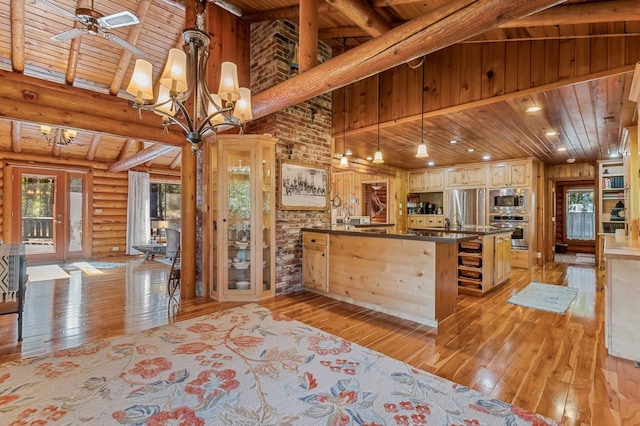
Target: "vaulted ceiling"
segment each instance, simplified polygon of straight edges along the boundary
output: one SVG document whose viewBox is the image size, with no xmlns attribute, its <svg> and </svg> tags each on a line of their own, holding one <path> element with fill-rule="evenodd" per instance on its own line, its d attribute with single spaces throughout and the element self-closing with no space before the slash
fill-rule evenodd
<svg viewBox="0 0 640 426">
<path fill-rule="evenodd" d="M 346 41 L 348 52 L 371 52 L 384 41 L 397 47 L 383 59 L 350 56 L 343 72 L 318 88 L 303 73 L 279 91 L 273 90 L 255 94 L 254 108 L 260 117 L 284 106 L 351 83 L 455 43 L 475 44 L 557 41 L 591 40 L 591 45 L 636 45 L 627 52 L 636 52 L 640 39 L 640 10 L 635 0 L 583 1 L 441 0 L 317 0 L 318 38 L 332 46 L 339 47 Z M 627 100 L 633 67 L 628 64 L 640 60 L 627 54 L 621 66 L 605 65 L 602 70 L 586 73 L 585 81 L 568 79 L 562 84 L 540 85 L 538 90 L 524 90 L 521 96 L 498 97 L 495 101 L 463 101 L 454 107 L 426 113 L 425 131 L 432 160 L 438 165 L 479 161 L 478 156 L 485 153 L 496 159 L 532 156 L 553 164 L 573 158 L 580 162 L 601 159 L 618 150 L 625 127 L 634 125 L 634 104 Z M 50 38 L 77 25 L 56 7 L 73 14 L 78 7 L 91 7 L 92 0 L 0 0 L 0 70 L 107 95 L 122 97 L 136 57 L 116 43 L 90 33 L 64 43 Z M 39 155 L 65 156 L 116 163 L 148 148 L 154 141 L 137 139 L 134 131 L 114 129 L 112 133 L 69 123 L 69 127 L 80 127 L 80 132 L 73 144 L 61 148 L 48 144 L 40 134 L 38 120 L 19 120 L 5 105 L 0 122 L 0 149 Z M 180 0 L 95 0 L 95 9 L 106 15 L 128 9 L 140 19 L 140 24 L 110 30 L 113 34 L 143 50 L 157 71 L 162 68 L 168 49 L 179 45 L 185 20 L 185 9 Z M 381 138 L 394 147 L 384 155 L 386 164 L 409 168 L 424 167 L 425 161 L 415 159 L 416 144 L 420 139 L 421 125 L 419 108 L 401 119 L 389 116 L 379 125 Z M 423 52 L 417 47 L 410 53 L 403 47 L 401 32 L 420 19 L 464 19 L 464 7 L 481 9 L 486 16 L 496 9 L 495 25 L 482 29 L 469 24 L 459 27 L 448 25 L 439 41 L 425 38 Z M 284 0 L 228 0 L 212 2 L 250 22 L 278 19 L 297 21 L 301 2 Z M 357 157 L 364 158 L 375 150 L 378 127 L 376 116 L 357 125 L 350 123 L 348 135 L 349 147 Z M 173 169 L 179 166 L 180 148 L 170 146 L 157 150 L 153 164 Z M 511 4 L 516 11 L 528 8 L 534 13 L 526 17 L 509 21 L 501 18 Z M 544 113 L 536 116 L 524 114 L 522 106 L 531 98 L 543 106 Z M 342 152 L 341 126 L 335 126 L 336 152 Z M 559 128 L 559 135 L 545 136 L 543 129 Z M 447 142 L 455 138 L 462 142 L 456 146 Z M 474 147 L 475 153 L 466 152 L 468 147 Z M 302 0 L 308 5 L 316 0 Z"/>
</svg>

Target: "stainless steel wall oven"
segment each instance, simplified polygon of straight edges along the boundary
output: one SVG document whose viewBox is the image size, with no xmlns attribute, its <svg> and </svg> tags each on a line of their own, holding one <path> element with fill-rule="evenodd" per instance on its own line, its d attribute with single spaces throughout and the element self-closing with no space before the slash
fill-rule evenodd
<svg viewBox="0 0 640 426">
<path fill-rule="evenodd" d="M 490 218 L 490 225 L 500 229 L 509 230 L 512 232 L 512 248 L 525 250 L 529 248 L 529 217 L 522 215 L 492 215 Z"/>
</svg>

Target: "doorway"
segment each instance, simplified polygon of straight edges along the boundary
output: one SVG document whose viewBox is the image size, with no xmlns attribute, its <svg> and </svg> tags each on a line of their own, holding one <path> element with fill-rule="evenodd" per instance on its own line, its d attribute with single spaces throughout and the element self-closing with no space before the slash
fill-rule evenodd
<svg viewBox="0 0 640 426">
<path fill-rule="evenodd" d="M 363 182 L 363 198 L 365 206 L 364 211 L 364 215 L 369 216 L 371 220 L 371 223 L 388 223 L 388 183 L 385 179 L 378 181 L 373 181 Z"/>
<path fill-rule="evenodd" d="M 556 224 L 555 240 L 556 244 L 556 253 L 594 254 L 595 250 L 596 226 L 594 202 L 594 185 L 593 180 L 587 181 L 556 182 L 556 198 L 555 202 Z"/>
<path fill-rule="evenodd" d="M 33 168 L 26 166 L 10 166 L 11 180 L 11 207 L 10 226 L 5 228 L 5 234 L 11 242 L 24 244 L 29 261 L 34 263 L 47 262 L 61 262 L 90 256 L 90 238 L 87 226 L 88 209 L 86 173 L 51 169 Z"/>
</svg>

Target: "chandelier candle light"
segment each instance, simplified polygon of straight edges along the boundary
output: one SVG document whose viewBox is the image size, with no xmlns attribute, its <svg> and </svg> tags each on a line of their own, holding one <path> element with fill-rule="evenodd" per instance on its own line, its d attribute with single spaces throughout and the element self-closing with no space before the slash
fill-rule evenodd
<svg viewBox="0 0 640 426">
<path fill-rule="evenodd" d="M 184 51 L 176 48 L 170 50 L 164 70 L 161 76 L 158 96 L 155 104 L 145 104 L 145 100 L 153 100 L 152 77 L 152 64 L 145 60 L 137 59 L 135 67 L 127 92 L 135 97 L 134 106 L 138 111 L 143 110 L 151 111 L 161 116 L 165 132 L 170 124 L 176 124 L 182 129 L 194 152 L 198 151 L 200 142 L 211 132 L 216 133 L 222 128 L 230 127 L 239 127 L 242 133 L 245 122 L 252 119 L 251 102 L 251 91 L 247 88 L 239 87 L 236 66 L 233 62 L 223 62 L 221 66 L 221 75 L 218 94 L 211 94 L 207 86 L 206 74 L 210 37 L 199 28 L 188 28 L 183 31 L 183 38 L 187 44 Z M 200 12 L 197 16 L 198 27 L 203 27 L 203 16 Z M 186 101 L 193 99 L 190 112 Z"/>
<path fill-rule="evenodd" d="M 40 125 L 40 130 L 41 134 L 45 137 L 48 143 L 54 143 L 58 146 L 66 146 L 72 143 L 74 139 L 77 135 L 77 130 L 71 129 L 63 129 L 57 128 L 53 129 L 49 126 L 45 125 Z"/>
</svg>

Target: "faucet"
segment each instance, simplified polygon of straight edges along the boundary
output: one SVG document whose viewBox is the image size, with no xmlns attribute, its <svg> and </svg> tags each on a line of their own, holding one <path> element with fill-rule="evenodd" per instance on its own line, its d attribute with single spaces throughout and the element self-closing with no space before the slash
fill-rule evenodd
<svg viewBox="0 0 640 426">
<path fill-rule="evenodd" d="M 448 217 L 444 219 L 444 224 L 445 230 L 449 230 L 450 228 L 450 220 Z"/>
<path fill-rule="evenodd" d="M 457 228 L 460 229 L 462 228 L 461 217 L 459 213 L 455 213 L 453 216 Z"/>
</svg>

